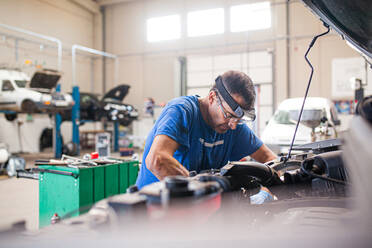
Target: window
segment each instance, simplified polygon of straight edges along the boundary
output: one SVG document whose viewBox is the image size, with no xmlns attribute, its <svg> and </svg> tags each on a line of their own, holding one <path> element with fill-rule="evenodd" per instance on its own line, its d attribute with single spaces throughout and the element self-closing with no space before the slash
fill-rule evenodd
<svg viewBox="0 0 372 248">
<path fill-rule="evenodd" d="M 241 32 L 245 31 L 254 30 L 266 29 L 271 27 L 271 10 L 269 2 L 261 2 L 263 3 L 248 4 L 232 6 L 230 9 L 230 17 L 231 15 L 230 24 L 230 28 L 231 32 Z"/>
<path fill-rule="evenodd" d="M 13 91 L 14 89 L 14 88 L 9 80 L 3 80 L 2 91 Z"/>
<path fill-rule="evenodd" d="M 206 35 L 219 34 L 224 32 L 224 8 L 217 8 L 213 9 L 199 11 L 189 12 L 187 15 L 187 33 L 189 37 L 205 36 Z"/>
<path fill-rule="evenodd" d="M 25 88 L 27 83 L 27 81 L 25 80 L 15 80 L 16 85 L 20 88 Z"/>
<path fill-rule="evenodd" d="M 181 31 L 180 16 L 178 15 L 168 15 L 170 16 L 157 17 L 148 19 L 147 22 L 147 41 L 149 42 L 153 42 L 179 39 L 181 36 Z"/>
</svg>

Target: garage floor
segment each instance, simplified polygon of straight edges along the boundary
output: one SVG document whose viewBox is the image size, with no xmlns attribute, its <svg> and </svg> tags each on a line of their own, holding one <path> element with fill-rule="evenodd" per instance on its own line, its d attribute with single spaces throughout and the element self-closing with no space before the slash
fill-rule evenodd
<svg viewBox="0 0 372 248">
<path fill-rule="evenodd" d="M 25 220 L 26 222 L 26 228 L 30 230 L 34 230 L 38 229 L 38 207 L 39 203 L 38 192 L 38 180 L 20 178 L 18 179 L 14 177 L 10 178 L 6 175 L 0 175 L 0 193 L 1 197 L 0 206 L 0 227 L 1 229 L 9 227 L 14 222 Z M 19 156 L 25 158 L 26 162 L 26 168 L 32 168 L 35 159 L 49 158 L 53 157 L 53 153 L 35 153 L 33 154 L 19 154 Z"/>
<path fill-rule="evenodd" d="M 1 197 L 0 204 L 0 231 L 9 228 L 13 223 L 24 220 L 26 221 L 26 228 L 29 230 L 38 230 L 39 196 L 38 187 L 39 181 L 37 180 L 18 178 L 10 178 L 6 175 L 0 175 L 0 193 Z M 33 168 L 35 159 L 45 159 L 53 157 L 53 152 L 47 153 L 21 154 L 18 155 L 26 159 L 26 168 Z M 113 153 L 112 157 L 118 157 L 118 154 Z M 87 152 L 82 152 L 83 154 Z"/>
</svg>

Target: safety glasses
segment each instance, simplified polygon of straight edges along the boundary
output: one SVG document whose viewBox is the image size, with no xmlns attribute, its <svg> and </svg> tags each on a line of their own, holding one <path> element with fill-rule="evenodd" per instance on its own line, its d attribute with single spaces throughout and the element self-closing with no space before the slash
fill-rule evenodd
<svg viewBox="0 0 372 248">
<path fill-rule="evenodd" d="M 216 83 L 216 87 L 217 89 L 215 90 L 220 102 L 220 104 L 223 108 L 221 100 L 219 96 L 221 95 L 221 97 L 228 105 L 232 110 L 234 114 L 227 115 L 225 109 L 222 109 L 225 111 L 223 111 L 225 118 L 229 117 L 229 119 L 234 118 L 240 121 L 238 122 L 243 122 L 254 121 L 256 116 L 255 114 L 255 110 L 252 106 L 249 110 L 242 109 L 239 105 L 230 94 L 225 87 L 221 76 L 218 76 L 215 81 Z"/>
<path fill-rule="evenodd" d="M 247 123 L 255 120 L 256 115 L 255 114 L 255 109 L 247 110 L 243 110 L 244 113 L 243 116 L 239 118 L 240 117 L 235 116 L 227 111 L 226 110 L 223 105 L 220 97 L 218 92 L 216 91 L 215 91 L 217 102 L 222 112 L 225 119 L 239 124 Z"/>
</svg>

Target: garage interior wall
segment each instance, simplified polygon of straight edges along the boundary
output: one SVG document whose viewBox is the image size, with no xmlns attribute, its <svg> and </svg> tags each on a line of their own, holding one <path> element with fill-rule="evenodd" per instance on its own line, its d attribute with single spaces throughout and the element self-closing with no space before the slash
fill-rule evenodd
<svg viewBox="0 0 372 248">
<path fill-rule="evenodd" d="M 101 17 L 98 5 L 95 10 L 86 8 L 82 3 L 86 2 L 89 4 L 90 0 L 81 0 L 77 1 L 69 0 L 61 0 L 57 1 L 49 0 L 2 0 L 0 11 L 0 23 L 24 29 L 30 31 L 59 39 L 63 45 L 63 57 L 62 66 L 63 76 L 61 80 L 62 87 L 62 91 L 71 91 L 71 85 L 72 81 L 71 72 L 71 45 L 77 44 L 97 49 L 101 49 L 102 37 Z M 10 66 L 16 67 L 20 67 L 30 73 L 34 72 L 36 63 L 46 68 L 57 69 L 57 51 L 56 44 L 34 37 L 0 27 L 0 33 L 5 35 L 0 38 L 1 59 L 0 63 L 4 64 L 5 60 Z M 90 90 L 91 70 L 91 59 L 85 54 L 82 56 L 78 56 L 77 74 L 78 80 L 78 85 L 84 90 Z M 18 41 L 18 61 L 16 61 L 15 50 L 15 40 L 10 38 L 6 35 L 11 35 L 33 41 Z M 29 66 L 25 65 L 25 60 L 30 60 L 33 64 Z M 96 79 L 100 79 L 99 75 L 94 75 Z M 96 71 L 102 70 L 98 65 Z M 97 93 L 101 90 L 97 88 Z"/>
<path fill-rule="evenodd" d="M 106 35 L 105 46 L 107 52 L 119 55 L 119 82 L 114 82 L 114 63 L 107 59 L 106 90 L 120 83 L 130 84 L 131 88 L 125 102 L 132 104 L 142 112 L 144 97 L 152 96 L 157 103 L 166 102 L 180 94 L 179 69 L 178 58 L 192 56 L 210 56 L 257 51 L 268 51 L 273 53 L 274 87 L 274 106 L 285 98 L 303 96 L 310 71 L 303 57 L 306 50 L 313 36 L 326 30 L 320 21 L 306 9 L 300 1 L 271 0 L 272 27 L 264 30 L 236 33 L 231 33 L 226 26 L 224 34 L 190 38 L 186 34 L 186 15 L 190 11 L 223 7 L 227 12 L 232 5 L 261 2 L 257 0 L 209 0 L 205 1 L 193 0 L 68 0 L 1 0 L 0 23 L 7 24 L 60 39 L 63 43 L 62 80 L 62 91 L 67 92 L 71 91 L 71 44 L 78 44 L 96 49 L 102 50 L 102 16 L 100 12 L 100 6 L 105 8 Z M 32 67 L 37 63 L 47 68 L 56 68 L 57 60 L 57 52 L 54 44 L 41 45 L 44 41 L 6 30 L 0 28 L 0 44 L 1 64 L 5 61 L 10 65 L 21 66 L 29 74 L 36 69 Z M 332 32 L 317 41 L 309 56 L 315 68 L 315 72 L 309 96 L 331 97 L 331 89 L 332 59 L 337 58 L 360 57 L 339 36 Z M 148 43 L 146 37 L 146 22 L 147 18 L 163 16 L 172 14 L 181 14 L 182 31 L 181 39 L 170 41 Z M 77 69 L 78 84 L 82 91 L 90 91 L 94 93 L 102 93 L 102 63 L 99 58 L 92 60 L 90 56 L 79 55 Z M 18 56 L 15 52 L 15 40 L 1 35 L 4 33 L 32 39 L 35 43 L 18 42 Z M 27 66 L 23 63 L 27 58 L 34 63 Z M 23 133 L 33 133 L 26 129 L 27 125 L 22 125 Z M 14 125 L 4 121 L 0 125 Z M 287 26 L 287 15 L 289 21 Z"/>
<path fill-rule="evenodd" d="M 263 30 L 238 33 L 231 33 L 225 26 L 225 33 L 201 37 L 187 38 L 185 28 L 186 16 L 189 11 L 222 7 L 227 11 L 231 5 L 260 2 L 264 1 L 236 0 L 212 0 L 208 1 L 188 0 L 137 0 L 133 1 L 102 1 L 106 9 L 106 45 L 107 51 L 120 55 L 120 71 L 119 78 L 122 82 L 130 84 L 132 88 L 126 100 L 142 110 L 144 97 L 152 96 L 156 102 L 165 102 L 178 95 L 179 82 L 175 76 L 177 72 L 177 58 L 181 56 L 226 54 L 262 50 L 269 50 L 275 53 L 274 76 L 275 80 L 275 98 L 277 103 L 288 97 L 303 97 L 310 70 L 304 59 L 304 55 L 313 36 L 326 30 L 320 21 L 306 9 L 300 1 L 289 1 L 289 50 L 287 50 L 287 5 L 287 1 L 279 0 L 271 0 L 272 20 L 272 28 Z M 315 68 L 315 72 L 309 96 L 331 97 L 331 92 L 332 58 L 359 57 L 340 37 L 332 33 L 318 40 L 309 57 Z M 170 41 L 148 43 L 146 39 L 146 19 L 165 15 L 180 14 L 183 25 L 181 39 Z M 287 52 L 290 56 L 287 61 Z"/>
<path fill-rule="evenodd" d="M 69 0 L 0 0 L 0 23 L 12 26 L 59 39 L 63 45 L 62 71 L 63 75 L 60 82 L 63 92 L 71 92 L 72 81 L 71 48 L 72 44 L 78 44 L 99 50 L 102 49 L 102 20 L 98 4 L 88 0 L 73 1 Z M 0 27 L 0 66 L 22 68 L 30 77 L 36 69 L 35 65 L 40 65 L 45 68 L 57 69 L 57 49 L 56 44 L 34 37 Z M 0 115 L 0 142 L 6 141 L 10 147 L 10 152 L 17 152 L 21 150 L 25 152 L 38 152 L 38 143 L 43 127 L 52 127 L 48 115 L 34 115 L 32 121 L 26 119 L 25 115 L 20 115 L 20 132 L 16 122 L 9 122 L 5 120 L 4 115 Z M 93 66 L 91 57 L 84 54 L 77 56 L 77 81 L 81 91 L 92 91 L 92 80 L 94 80 L 93 92 L 101 92 L 102 86 L 102 66 L 99 59 L 94 59 Z M 71 131 L 67 128 L 68 134 L 65 141 L 71 140 Z M 25 65 L 25 60 L 30 60 L 32 64 Z M 19 38 L 16 46 L 15 38 Z M 21 40 L 23 38 L 28 41 Z"/>
</svg>

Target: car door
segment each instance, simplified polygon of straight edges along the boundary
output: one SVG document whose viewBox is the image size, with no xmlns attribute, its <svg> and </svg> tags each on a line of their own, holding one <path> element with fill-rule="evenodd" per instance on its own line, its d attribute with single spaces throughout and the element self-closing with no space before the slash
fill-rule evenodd
<svg viewBox="0 0 372 248">
<path fill-rule="evenodd" d="M 4 110 L 16 110 L 17 108 L 17 103 L 16 98 L 17 98 L 14 86 L 10 80 L 3 80 L 1 81 L 0 92 L 0 108 Z"/>
</svg>

